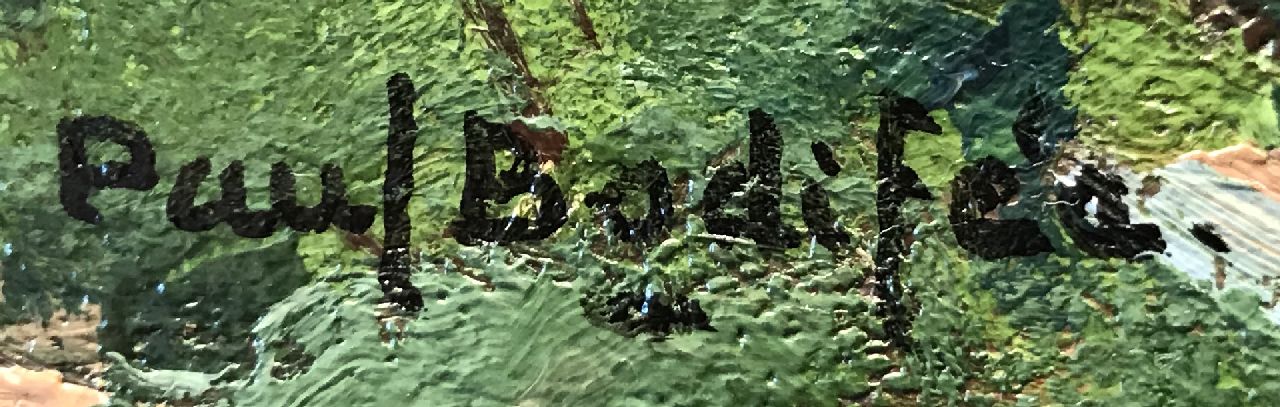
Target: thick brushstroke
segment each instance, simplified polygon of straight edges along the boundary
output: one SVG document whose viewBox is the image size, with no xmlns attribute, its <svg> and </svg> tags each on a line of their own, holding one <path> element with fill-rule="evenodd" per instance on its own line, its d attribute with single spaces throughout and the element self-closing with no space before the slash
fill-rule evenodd
<svg viewBox="0 0 1280 407">
<path fill-rule="evenodd" d="M 710 318 L 696 299 L 690 299 L 683 295 L 677 295 L 669 299 L 660 293 L 647 293 L 641 290 L 619 292 L 605 301 L 604 306 L 594 313 L 588 313 L 589 318 L 608 326 L 623 335 L 632 336 L 643 333 L 651 335 L 660 342 L 673 333 L 686 332 L 697 330 L 704 331 L 717 331 L 710 323 Z M 583 307 L 590 309 L 583 299 Z"/>
<path fill-rule="evenodd" d="M 949 220 L 958 243 L 963 249 L 987 259 L 996 259 L 1014 256 L 1028 256 L 1054 251 L 1050 241 L 1039 229 L 1037 222 L 1023 219 L 988 219 L 986 214 L 991 213 L 1017 195 L 1019 184 L 1014 171 L 998 159 L 988 156 L 974 165 L 965 166 L 952 182 L 951 187 L 953 196 L 950 206 Z"/>
<path fill-rule="evenodd" d="M 1044 162 L 1047 158 L 1047 152 L 1052 151 L 1052 147 L 1046 149 L 1044 135 L 1049 125 L 1046 96 L 1043 92 L 1036 91 L 1034 86 L 1031 95 L 1021 108 L 1012 129 L 1015 142 L 1023 155 L 1034 165 Z"/>
<path fill-rule="evenodd" d="M 928 114 L 928 110 L 917 101 L 886 92 L 880 102 L 880 122 L 876 137 L 878 187 L 876 194 L 877 217 L 879 225 L 879 233 L 874 255 L 875 277 L 874 294 L 881 300 L 876 307 L 876 315 L 884 319 L 884 329 L 894 345 L 902 349 L 909 349 L 910 316 L 903 302 L 903 287 L 898 275 L 902 262 L 908 250 L 904 242 L 905 229 L 901 217 L 901 205 L 907 198 L 932 199 L 931 195 L 921 183 L 917 174 L 902 163 L 906 136 L 909 131 L 921 131 L 931 134 L 941 134 L 941 128 Z"/>
<path fill-rule="evenodd" d="M 413 153 L 418 131 L 418 127 L 413 115 L 413 105 L 415 101 L 415 90 L 413 82 L 407 74 L 397 73 L 387 81 L 387 92 L 389 115 L 386 167 L 383 188 L 383 207 L 384 241 L 377 274 L 381 289 L 387 301 L 411 312 L 421 310 L 424 305 L 421 293 L 410 281 L 411 269 L 410 241 L 411 221 L 407 209 L 414 189 L 413 166 Z"/>
<path fill-rule="evenodd" d="M 811 144 L 811 151 L 820 169 L 828 176 L 834 177 L 841 172 L 841 167 L 835 158 L 833 151 L 829 145 L 821 141 L 816 141 Z"/>
<path fill-rule="evenodd" d="M 211 172 L 213 166 L 207 157 L 199 157 L 180 168 L 179 174 L 167 200 L 166 211 L 168 218 L 178 229 L 191 232 L 210 231 L 220 223 L 226 223 L 236 235 L 248 238 L 263 238 L 272 236 L 282 222 L 290 228 L 300 232 L 323 232 L 332 223 L 341 229 L 355 233 L 362 233 L 371 226 L 377 210 L 370 206 L 348 204 L 341 170 L 332 164 L 324 166 L 322 178 L 323 189 L 321 202 L 311 208 L 297 205 L 294 176 L 289 166 L 282 162 L 274 162 L 271 173 L 271 209 L 251 210 L 247 204 L 247 192 L 244 185 L 244 164 L 237 159 L 225 167 L 219 176 L 221 195 L 219 199 L 197 205 L 195 201 L 200 187 Z"/>
<path fill-rule="evenodd" d="M 715 234 L 753 239 L 758 246 L 766 248 L 792 248 L 800 246 L 800 233 L 781 221 L 781 188 L 782 180 L 780 167 L 783 141 L 772 117 L 760 109 L 753 109 L 749 114 L 750 146 L 748 168 L 736 161 L 716 170 L 710 178 L 703 203 L 704 217 L 708 231 Z M 746 215 L 733 215 L 726 213 L 732 195 L 745 189 L 746 195 Z M 750 182 L 751 188 L 745 187 Z"/>
<path fill-rule="evenodd" d="M 225 209 L 216 201 L 196 205 L 194 201 L 199 192 L 198 188 L 212 171 L 212 165 L 208 158 L 202 156 L 181 166 L 175 182 L 168 196 L 166 207 L 166 213 L 169 220 L 178 229 L 191 232 L 198 232 L 211 230 L 225 219 Z"/>
<path fill-rule="evenodd" d="M 242 161 L 234 160 L 225 168 L 220 176 L 222 191 L 222 197 L 219 203 L 223 208 L 223 220 L 232 230 L 237 235 L 249 238 L 264 238 L 274 234 L 281 215 L 276 211 L 271 209 L 263 210 L 252 210 L 247 207 L 247 192 L 244 186 L 244 166 Z"/>
<path fill-rule="evenodd" d="M 474 111 L 468 111 L 464 120 L 464 132 L 466 147 L 466 176 L 459 207 L 460 216 L 449 225 L 450 235 L 458 242 L 467 245 L 477 245 L 487 242 L 504 244 L 513 242 L 542 240 L 551 236 L 567 221 L 568 210 L 565 198 L 558 184 L 550 175 L 541 172 L 537 150 L 523 138 L 518 137 L 511 125 L 487 122 Z M 534 219 L 513 215 L 501 217 L 489 217 L 490 202 L 502 204 L 524 194 L 532 195 L 538 202 Z M 495 151 L 507 150 L 515 156 L 510 168 L 497 173 Z"/>
<path fill-rule="evenodd" d="M 322 194 L 320 202 L 310 207 L 298 205 L 295 186 L 295 177 L 290 167 L 284 162 L 273 163 L 271 174 L 271 196 L 273 209 L 279 213 L 284 223 L 294 230 L 302 232 L 324 232 L 331 223 L 341 229 L 355 234 L 363 233 L 372 225 L 377 209 L 366 205 L 350 205 L 347 199 L 342 169 L 334 164 L 325 164 L 321 171 Z"/>
<path fill-rule="evenodd" d="M 1220 253 L 1227 253 L 1231 251 L 1229 246 L 1217 232 L 1215 225 L 1208 223 L 1195 223 L 1190 230 L 1191 234 L 1201 243 L 1213 250 Z"/>
<path fill-rule="evenodd" d="M 830 205 L 830 193 L 815 180 L 806 178 L 801 203 L 801 212 L 806 226 L 810 234 L 817 242 L 833 252 L 837 252 L 846 247 L 850 244 L 851 237 L 848 232 L 837 224 L 837 217 Z M 827 175 L 833 177 L 839 175 L 841 168 L 836 160 L 830 147 L 825 143 L 818 141 L 811 144 L 811 150 L 821 170 Z"/>
<path fill-rule="evenodd" d="M 1122 202 L 1121 197 L 1129 192 L 1119 175 L 1101 173 L 1092 163 L 1082 167 L 1082 174 L 1076 177 L 1076 186 L 1059 186 L 1058 214 L 1067 231 L 1077 246 L 1094 257 L 1136 259 L 1143 251 L 1163 252 L 1167 246 L 1157 225 L 1151 224 L 1131 224 L 1127 205 Z M 1085 206 L 1097 197 L 1096 214 L 1096 225 L 1088 220 L 1088 210 Z"/>
<path fill-rule="evenodd" d="M 101 213 L 87 201 L 96 190 L 107 188 L 118 188 L 145 191 L 152 189 L 159 182 L 155 167 L 156 154 L 145 132 L 137 124 L 107 116 L 86 116 L 62 119 L 57 126 L 59 149 L 60 190 L 59 195 L 63 210 L 73 218 L 96 225 L 102 221 Z M 88 163 L 86 143 L 92 140 L 110 141 L 126 148 L 132 158 L 126 164 L 114 161 L 96 165 Z"/>
<path fill-rule="evenodd" d="M 666 234 L 673 219 L 674 210 L 672 202 L 671 183 L 666 169 L 655 159 L 649 159 L 633 167 L 623 168 L 619 177 L 608 182 L 600 191 L 589 193 L 585 196 L 584 204 L 597 209 L 613 224 L 612 232 L 623 241 L 649 243 L 661 238 Z M 621 210 L 625 192 L 642 190 L 648 195 L 648 207 L 645 217 L 641 219 L 629 219 Z"/>
</svg>

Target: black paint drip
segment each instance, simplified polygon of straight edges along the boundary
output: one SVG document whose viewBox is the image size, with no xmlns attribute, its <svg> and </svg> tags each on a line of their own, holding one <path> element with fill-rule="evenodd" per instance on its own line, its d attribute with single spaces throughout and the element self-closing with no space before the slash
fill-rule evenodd
<svg viewBox="0 0 1280 407">
<path fill-rule="evenodd" d="M 689 299 L 682 294 L 668 299 L 660 293 L 653 293 L 648 296 L 641 290 L 620 292 L 606 299 L 603 306 L 592 308 L 587 298 L 583 298 L 582 303 L 589 319 L 605 325 L 626 336 L 633 336 L 643 333 L 651 334 L 659 342 L 674 333 L 697 331 L 717 331 L 710 323 L 710 318 L 697 300 Z"/>
<path fill-rule="evenodd" d="M 1050 241 L 1041 232 L 1036 222 L 1031 220 L 1020 220 L 988 219 L 984 216 L 1016 196 L 1020 185 L 1013 170 L 998 159 L 988 156 L 973 165 L 963 168 L 952 182 L 953 199 L 950 205 L 949 220 L 959 245 L 968 251 L 988 260 L 1014 256 L 1027 256 L 1054 251 Z"/>
<path fill-rule="evenodd" d="M 1144 251 L 1163 252 L 1167 246 L 1157 225 L 1151 224 L 1131 224 L 1127 207 L 1120 198 L 1129 191 L 1119 176 L 1112 174 L 1103 174 L 1091 163 L 1083 167 L 1081 176 L 1076 177 L 1077 186 L 1059 188 L 1058 215 L 1077 246 L 1092 256 L 1103 258 L 1123 258 L 1134 260 Z M 1087 220 L 1088 213 L 1086 206 L 1094 197 L 1098 200 L 1096 212 L 1097 226 Z"/>
<path fill-rule="evenodd" d="M 833 177 L 837 175 L 841 172 L 841 167 L 835 158 L 830 146 L 820 141 L 816 141 L 811 144 L 811 150 L 815 159 L 823 173 Z"/>
<path fill-rule="evenodd" d="M 1212 224 L 1206 223 L 1196 223 L 1190 230 L 1193 236 L 1200 242 L 1214 251 L 1221 253 L 1228 253 L 1231 251 L 1228 245 L 1216 231 L 1216 227 Z"/>
<path fill-rule="evenodd" d="M 901 205 L 908 198 L 931 199 L 931 195 L 921 183 L 917 174 L 902 163 L 905 146 L 905 137 L 908 131 L 921 131 L 931 134 L 941 134 L 941 128 L 928 114 L 927 109 L 915 100 L 886 93 L 880 103 L 880 122 L 876 137 L 878 186 L 877 191 L 877 217 L 879 225 L 879 233 L 873 258 L 875 265 L 875 295 L 882 300 L 876 307 L 877 315 L 883 319 L 886 333 L 894 345 L 905 350 L 910 348 L 909 333 L 912 319 L 902 301 L 904 294 L 898 271 L 907 252 L 904 241 L 905 226 L 901 222 Z"/>
<path fill-rule="evenodd" d="M 781 218 L 781 188 L 782 180 L 780 168 L 783 142 L 771 116 L 758 109 L 749 112 L 750 145 L 749 167 L 745 169 L 740 162 L 734 162 L 715 171 L 708 184 L 703 203 L 704 219 L 708 231 L 715 234 L 753 239 L 760 248 L 794 248 L 800 245 L 800 234 L 796 229 L 784 224 Z M 726 207 L 734 193 L 747 189 L 746 216 L 728 214 Z M 745 187 L 750 182 L 751 188 Z"/>
<path fill-rule="evenodd" d="M 466 147 L 466 177 L 460 204 L 460 217 L 450 224 L 450 234 L 461 244 L 474 246 L 487 242 L 504 243 L 541 240 L 552 236 L 567 220 L 568 211 L 564 196 L 558 184 L 551 176 L 540 171 L 536 150 L 526 141 L 518 137 L 509 125 L 486 122 L 473 111 L 468 111 L 465 116 L 464 131 Z M 520 216 L 491 218 L 488 213 L 490 202 L 505 203 L 523 194 L 530 194 L 539 200 L 534 220 Z M 516 156 L 511 167 L 497 174 L 495 153 L 505 148 Z"/>
<path fill-rule="evenodd" d="M 156 154 L 145 132 L 137 124 L 107 116 L 87 116 L 62 119 L 56 127 L 59 141 L 60 201 L 66 213 L 73 218 L 96 225 L 103 219 L 100 212 L 87 201 L 95 190 L 107 188 L 120 188 L 144 191 L 154 188 L 158 181 L 158 176 L 155 168 Z M 86 143 L 91 140 L 104 140 L 118 144 L 126 148 L 132 158 L 126 163 L 111 161 L 105 164 L 93 165 L 88 163 Z"/>
<path fill-rule="evenodd" d="M 665 236 L 672 221 L 673 210 L 671 186 L 666 169 L 655 159 L 651 159 L 629 168 L 624 168 L 620 177 L 607 183 L 605 187 L 600 191 L 587 194 L 584 203 L 603 212 L 604 216 L 614 224 L 613 233 L 623 241 L 649 243 Z M 647 193 L 649 200 L 647 214 L 643 219 L 635 220 L 628 219 L 622 212 L 621 207 L 625 192 L 642 189 Z"/>
</svg>

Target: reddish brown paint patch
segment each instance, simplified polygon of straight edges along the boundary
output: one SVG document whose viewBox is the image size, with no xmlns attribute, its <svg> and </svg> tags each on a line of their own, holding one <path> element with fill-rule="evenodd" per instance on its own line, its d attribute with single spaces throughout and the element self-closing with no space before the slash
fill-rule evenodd
<svg viewBox="0 0 1280 407">
<path fill-rule="evenodd" d="M 1280 202 L 1280 149 L 1262 150 L 1251 144 L 1242 144 L 1210 152 L 1198 150 L 1187 153 L 1181 156 L 1178 160 L 1192 160 L 1199 161 L 1209 166 L 1222 175 L 1245 182 L 1272 199 Z"/>
<path fill-rule="evenodd" d="M 548 81 L 541 81 L 533 74 L 517 34 L 505 12 L 502 2 L 487 0 L 467 0 L 462 2 L 464 14 L 469 21 L 485 27 L 479 34 L 489 48 L 507 56 L 519 73 L 524 89 L 520 89 L 513 83 L 506 83 L 500 88 L 517 90 L 511 95 L 525 99 L 527 103 L 519 112 L 522 117 L 550 116 L 554 113 L 544 94 L 544 87 Z M 517 136 L 532 145 L 537 153 L 540 162 L 559 162 L 568 144 L 568 136 L 553 129 L 534 131 L 519 120 L 510 124 Z M 588 38 L 595 42 L 595 31 L 589 19 L 585 19 L 586 7 L 579 2 L 575 7 L 580 7 L 579 22 Z"/>
</svg>

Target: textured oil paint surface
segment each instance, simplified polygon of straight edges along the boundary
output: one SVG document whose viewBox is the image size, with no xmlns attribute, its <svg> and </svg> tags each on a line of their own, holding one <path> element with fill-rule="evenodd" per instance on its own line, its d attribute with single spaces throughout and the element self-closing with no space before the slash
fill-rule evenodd
<svg viewBox="0 0 1280 407">
<path fill-rule="evenodd" d="M 1280 272 L 1279 89 L 1280 3 L 1269 1 L 938 0 L 621 0 L 297 1 L 199 0 L 9 0 L 0 3 L 0 365 L 0 405 L 29 396 L 12 389 L 59 371 L 68 393 L 97 389 L 115 405 L 300 406 L 1055 406 L 1280 406 L 1280 321 L 1275 278 Z M 144 131 L 156 158 L 154 188 L 101 188 L 87 198 L 99 217 L 64 208 L 63 133 L 106 115 Z M 366 231 L 349 232 L 355 219 L 313 234 L 281 227 L 263 238 L 224 224 L 194 233 L 203 203 L 218 200 L 220 171 L 242 165 L 246 211 L 268 211 L 279 163 L 292 171 L 298 206 L 320 203 L 339 178 L 347 206 L 377 208 Z M 493 219 L 531 219 L 523 239 L 485 243 L 507 233 L 499 221 L 481 233 L 465 202 L 485 202 Z M 88 142 L 84 160 L 129 162 L 129 150 L 118 143 Z M 495 123 L 511 139 L 482 138 L 466 124 Z M 983 232 L 994 221 L 1024 220 L 1018 235 Z M 200 188 L 171 193 L 202 166 L 210 174 Z M 513 174 L 481 180 L 473 170 L 488 167 Z M 1132 231 L 1128 223 L 1157 227 L 1158 239 Z M 422 305 L 404 308 L 408 286 Z M 495 160 L 475 164 L 487 147 Z"/>
</svg>

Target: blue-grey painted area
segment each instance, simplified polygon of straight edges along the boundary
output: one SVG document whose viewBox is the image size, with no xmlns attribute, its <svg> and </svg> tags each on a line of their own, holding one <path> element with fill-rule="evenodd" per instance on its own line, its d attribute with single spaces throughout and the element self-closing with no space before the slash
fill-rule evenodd
<svg viewBox="0 0 1280 407">
<path fill-rule="evenodd" d="M 1151 172 L 1163 179 L 1160 191 L 1140 205 L 1141 197 L 1134 192 L 1126 196 L 1133 221 L 1159 224 L 1169 247 L 1161 258 L 1194 279 L 1214 281 L 1216 255 L 1227 260 L 1225 289 L 1238 288 L 1257 292 L 1263 301 L 1270 301 L 1280 273 L 1280 250 L 1275 247 L 1275 239 L 1280 239 L 1280 202 L 1271 199 L 1242 181 L 1225 177 L 1199 161 L 1182 161 Z M 1231 252 L 1222 254 L 1216 253 L 1192 236 L 1190 229 L 1195 223 L 1208 222 L 1216 226 L 1216 231 L 1230 247 Z M 1142 174 L 1123 174 L 1132 191 L 1137 191 L 1141 184 Z M 1280 324 L 1280 308 L 1266 310 L 1270 319 Z"/>
</svg>

